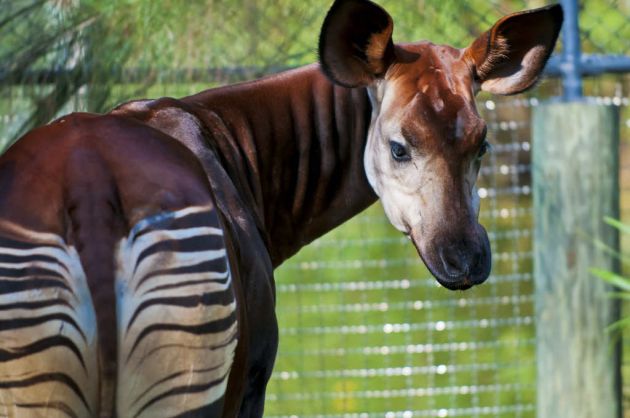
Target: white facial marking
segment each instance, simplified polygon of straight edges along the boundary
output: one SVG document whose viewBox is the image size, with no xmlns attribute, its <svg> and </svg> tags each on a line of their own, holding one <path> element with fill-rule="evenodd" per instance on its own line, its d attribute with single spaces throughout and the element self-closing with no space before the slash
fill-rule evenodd
<svg viewBox="0 0 630 418">
<path fill-rule="evenodd" d="M 381 117 L 382 113 L 393 108 L 396 97 L 393 91 L 393 87 L 389 89 L 386 82 L 382 82 L 375 88 L 369 89 L 369 95 L 374 109 L 364 156 L 364 166 L 369 183 L 380 198 L 387 216 L 394 227 L 402 232 L 409 233 L 411 228 L 421 224 L 423 200 L 420 193 L 423 183 L 427 182 L 425 176 L 431 173 L 424 166 L 424 159 L 414 154 L 401 133 L 400 118 L 392 115 L 388 118 Z M 390 147 L 390 141 L 395 141 L 403 145 L 411 153 L 412 161 L 400 162 L 393 159 Z"/>
<path fill-rule="evenodd" d="M 373 104 L 373 114 L 364 156 L 364 166 L 368 180 L 375 192 L 379 196 L 388 219 L 395 228 L 405 233 L 417 232 L 431 229 L 433 223 L 439 223 L 449 198 L 441 178 L 448 170 L 445 159 L 419 152 L 408 144 L 401 132 L 404 108 L 400 106 L 395 83 L 380 82 L 378 86 L 369 89 L 369 96 Z M 472 160 L 465 172 L 465 181 L 460 190 L 470 197 L 470 206 L 476 214 L 479 209 L 479 198 L 474 187 L 477 175 L 476 163 Z M 398 161 L 393 158 L 391 150 L 391 140 L 404 146 L 411 157 L 410 161 Z M 466 110 L 460 110 L 455 121 L 456 137 L 462 139 L 466 136 Z M 445 103 L 441 100 L 433 103 L 436 109 L 444 107 Z"/>
<path fill-rule="evenodd" d="M 364 157 L 364 162 L 367 176 L 369 181 L 376 193 L 380 198 L 387 216 L 394 227 L 402 232 L 409 233 L 412 226 L 420 224 L 422 217 L 422 206 L 423 200 L 420 196 L 424 173 L 422 161 L 397 162 L 393 159 L 389 147 L 389 141 L 372 134 L 368 140 Z M 408 147 L 401 136 L 396 136 L 396 141 Z"/>
</svg>

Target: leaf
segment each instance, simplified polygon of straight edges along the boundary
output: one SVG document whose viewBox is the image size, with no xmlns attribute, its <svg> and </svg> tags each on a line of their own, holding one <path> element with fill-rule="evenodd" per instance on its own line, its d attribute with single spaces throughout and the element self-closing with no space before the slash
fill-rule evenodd
<svg viewBox="0 0 630 418">
<path fill-rule="evenodd" d="M 630 292 L 618 291 L 614 292 L 607 292 L 606 295 L 611 298 L 614 298 L 626 300 L 630 300 Z"/>
<path fill-rule="evenodd" d="M 614 286 L 626 291 L 630 291 L 630 279 L 627 278 L 615 273 L 602 269 L 592 268 L 594 269 L 590 269 L 590 273 L 613 285 Z"/>
<path fill-rule="evenodd" d="M 613 323 L 606 327 L 606 331 L 609 332 L 615 331 L 628 326 L 629 324 L 630 326 L 630 317 L 629 317 L 622 319 Z"/>
<path fill-rule="evenodd" d="M 616 258 L 624 264 L 630 264 L 630 256 L 624 254 L 620 252 L 616 249 L 608 245 L 599 239 L 595 239 L 594 244 L 596 248 L 611 256 Z"/>
<path fill-rule="evenodd" d="M 621 232 L 626 234 L 630 234 L 630 225 L 627 225 L 616 219 L 609 217 L 604 217 L 604 219 L 605 223 L 617 229 Z"/>
</svg>

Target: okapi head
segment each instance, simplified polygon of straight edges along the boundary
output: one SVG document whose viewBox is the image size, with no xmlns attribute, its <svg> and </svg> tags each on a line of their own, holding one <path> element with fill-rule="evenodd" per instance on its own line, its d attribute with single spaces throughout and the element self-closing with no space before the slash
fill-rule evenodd
<svg viewBox="0 0 630 418">
<path fill-rule="evenodd" d="M 324 21 L 319 44 L 320 61 L 323 70 L 333 82 L 348 87 L 367 87 L 373 110 L 364 157 L 365 169 L 369 182 L 381 200 L 390 222 L 399 230 L 410 237 L 428 268 L 441 284 L 450 289 L 465 289 L 485 281 L 490 273 L 491 255 L 487 233 L 478 222 L 479 201 L 475 187 L 481 160 L 488 147 L 486 140 L 486 125 L 476 109 L 475 94 L 481 90 L 503 95 L 520 93 L 533 86 L 539 77 L 554 47 L 563 19 L 562 9 L 559 5 L 513 14 L 503 18 L 466 48 L 461 49 L 424 42 L 397 44 L 392 42 L 393 20 L 384 9 L 366 0 L 336 0 Z"/>
</svg>

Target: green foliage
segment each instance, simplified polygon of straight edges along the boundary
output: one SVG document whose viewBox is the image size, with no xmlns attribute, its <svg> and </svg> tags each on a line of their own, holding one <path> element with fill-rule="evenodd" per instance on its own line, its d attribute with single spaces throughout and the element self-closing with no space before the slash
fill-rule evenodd
<svg viewBox="0 0 630 418">
<path fill-rule="evenodd" d="M 630 277 L 626 275 L 603 269 L 593 267 L 590 271 L 593 275 L 613 286 L 617 291 L 611 293 L 611 296 L 617 298 L 624 300 L 630 300 Z M 599 241 L 595 241 L 595 246 L 601 250 L 618 259 L 622 264 L 627 266 L 630 259 L 612 248 Z M 609 217 L 605 217 L 604 222 L 617 230 L 622 234 L 630 235 L 630 225 L 624 223 L 618 220 Z M 630 325 L 630 317 L 626 317 L 612 324 L 607 329 L 611 331 L 626 327 Z"/>
<path fill-rule="evenodd" d="M 583 48 L 585 53 L 616 54 L 626 55 L 630 54 L 630 44 L 627 39 L 630 39 L 630 1 L 626 0 L 614 1 L 589 0 L 584 2 L 580 19 L 580 23 L 583 34 Z"/>
<path fill-rule="evenodd" d="M 100 110 L 109 105 L 109 97 L 113 70 L 125 62 L 132 52 L 132 47 L 124 38 L 125 29 L 133 24 L 131 17 L 103 6 L 101 1 L 87 0 L 81 2 L 67 1 L 22 0 L 16 1 L 4 0 L 0 8 L 0 61 L 4 64 L 0 70 L 0 87 L 3 97 L 17 97 L 27 104 L 24 114 L 12 132 L 17 135 L 34 126 L 45 123 L 58 114 L 65 106 L 68 110 L 79 107 Z M 109 36 L 114 23 L 122 29 L 119 36 Z M 81 92 L 81 102 L 68 103 Z M 22 87 L 15 91 L 16 84 Z"/>
</svg>

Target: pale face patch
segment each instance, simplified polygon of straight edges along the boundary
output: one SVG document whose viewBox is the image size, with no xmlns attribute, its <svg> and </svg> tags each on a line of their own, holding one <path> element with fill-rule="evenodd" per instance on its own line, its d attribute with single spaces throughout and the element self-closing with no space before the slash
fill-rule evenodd
<svg viewBox="0 0 630 418">
<path fill-rule="evenodd" d="M 394 227 L 400 231 L 408 234 L 413 226 L 420 225 L 423 217 L 422 213 L 427 209 L 423 191 L 432 181 L 430 172 L 426 167 L 428 162 L 421 156 L 411 155 L 412 161 L 400 162 L 395 160 L 392 155 L 390 142 L 387 138 L 400 144 L 409 151 L 409 146 L 399 132 L 389 135 L 383 132 L 387 127 L 382 126 L 381 122 L 377 121 L 370 131 L 369 137 L 364 156 L 364 163 L 367 176 L 370 183 L 376 193 L 380 198 L 387 216 Z"/>
<path fill-rule="evenodd" d="M 485 147 L 484 140 L 485 125 L 478 115 L 469 88 L 464 89 L 455 79 L 443 78 L 441 83 L 412 82 L 393 78 L 376 82 L 368 91 L 372 103 L 373 113 L 364 155 L 364 166 L 368 180 L 380 199 L 387 216 L 393 226 L 410 237 L 428 268 L 441 283 L 452 289 L 464 289 L 487 279 L 490 267 L 490 251 L 486 232 L 477 222 L 480 202 L 475 187 L 480 165 L 479 155 Z M 434 75 L 436 70 L 430 69 L 429 74 Z"/>
<path fill-rule="evenodd" d="M 396 84 L 383 81 L 370 91 L 374 112 L 364 155 L 364 165 L 368 180 L 381 201 L 389 220 L 396 229 L 408 234 L 413 230 L 426 231 L 432 229 L 425 222 L 434 223 L 434 219 L 444 212 L 443 208 L 449 204 L 449 196 L 444 195 L 445 191 L 452 191 L 450 175 L 445 155 L 437 155 L 408 142 L 402 133 L 406 112 L 405 107 L 397 107 Z M 476 215 L 479 209 L 479 199 L 474 189 L 480 162 L 474 157 L 467 160 L 463 168 L 462 185 L 455 189 L 463 194 Z M 397 161 L 392 154 L 392 142 L 402 145 L 408 154 L 409 161 Z M 454 122 L 456 138 L 463 138 L 466 133 L 465 119 L 459 112 Z M 428 132 L 420 130 L 417 136 L 428 135 Z M 439 107 L 444 108 L 443 100 Z"/>
</svg>

